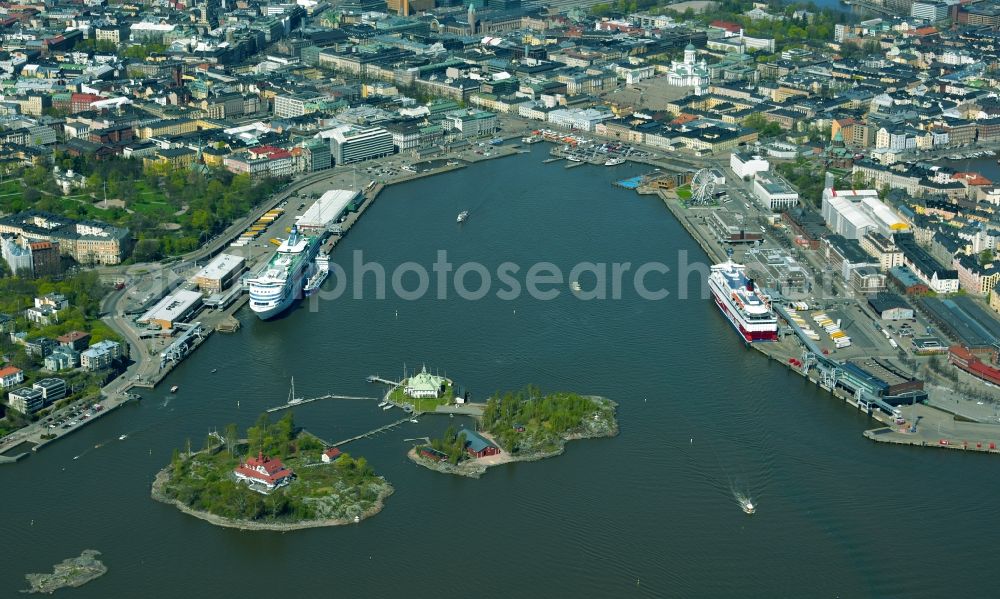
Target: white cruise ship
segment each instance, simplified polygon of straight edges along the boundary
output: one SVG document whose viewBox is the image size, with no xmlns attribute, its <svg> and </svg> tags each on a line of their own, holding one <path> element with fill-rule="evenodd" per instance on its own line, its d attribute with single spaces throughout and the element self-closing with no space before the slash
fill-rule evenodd
<svg viewBox="0 0 1000 599">
<path fill-rule="evenodd" d="M 275 317 L 284 311 L 296 300 L 301 298 L 305 282 L 311 276 L 314 266 L 314 258 L 319 246 L 319 238 L 300 235 L 297 228 L 293 226 L 290 235 L 281 245 L 265 267 L 254 277 L 247 281 L 250 299 L 250 307 L 261 319 L 266 320 Z"/>
<path fill-rule="evenodd" d="M 747 343 L 777 340 L 777 319 L 769 304 L 769 298 L 757 289 L 752 279 L 745 277 L 745 266 L 729 261 L 711 266 L 709 285 L 715 302 L 726 317 Z"/>
</svg>

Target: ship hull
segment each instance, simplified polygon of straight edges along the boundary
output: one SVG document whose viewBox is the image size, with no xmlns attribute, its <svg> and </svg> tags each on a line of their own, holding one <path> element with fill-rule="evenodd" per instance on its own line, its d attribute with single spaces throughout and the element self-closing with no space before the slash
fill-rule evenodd
<svg viewBox="0 0 1000 599">
<path fill-rule="evenodd" d="M 273 306 L 266 307 L 252 306 L 250 307 L 261 320 L 268 320 L 277 317 L 291 307 L 296 300 L 294 295 L 289 294 L 288 296 Z"/>
<path fill-rule="evenodd" d="M 749 330 L 742 325 L 726 304 L 722 301 L 713 293 L 713 298 L 717 306 L 728 321 L 742 338 L 745 344 L 749 344 L 757 342 L 768 342 L 777 340 L 777 330 L 767 330 L 763 331 L 755 330 Z"/>
</svg>

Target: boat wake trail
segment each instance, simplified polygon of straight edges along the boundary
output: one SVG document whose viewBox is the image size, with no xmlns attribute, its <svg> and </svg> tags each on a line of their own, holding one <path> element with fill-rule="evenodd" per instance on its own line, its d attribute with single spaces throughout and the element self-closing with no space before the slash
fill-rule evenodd
<svg viewBox="0 0 1000 599">
<path fill-rule="evenodd" d="M 743 511 L 748 514 L 753 514 L 756 510 L 756 506 L 749 491 L 750 490 L 742 489 L 735 483 L 731 482 L 730 489 L 733 497 Z"/>
</svg>

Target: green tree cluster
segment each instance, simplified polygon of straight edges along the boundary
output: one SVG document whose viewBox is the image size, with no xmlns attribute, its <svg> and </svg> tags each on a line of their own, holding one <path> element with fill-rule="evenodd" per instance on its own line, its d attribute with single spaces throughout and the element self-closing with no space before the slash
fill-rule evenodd
<svg viewBox="0 0 1000 599">
<path fill-rule="evenodd" d="M 761 113 L 756 113 L 749 116 L 743 121 L 743 125 L 758 132 L 759 136 L 763 138 L 770 138 L 777 137 L 785 132 L 777 122 L 767 120 Z"/>
<path fill-rule="evenodd" d="M 440 453 L 447 456 L 447 461 L 454 465 L 466 457 L 465 447 L 467 442 L 466 437 L 464 433 L 459 433 L 455 426 L 453 425 L 449 427 L 441 438 L 432 439 L 429 447 Z"/>
<path fill-rule="evenodd" d="M 491 433 L 500 445 L 511 453 L 527 450 L 543 449 L 549 447 L 561 437 L 580 427 L 584 419 L 597 411 L 598 407 L 593 400 L 573 393 L 555 393 L 544 396 L 536 386 L 528 386 L 516 393 L 508 392 L 501 396 L 496 394 L 488 400 L 483 417 L 483 429 Z"/>
<path fill-rule="evenodd" d="M 825 180 L 826 171 L 821 165 L 817 167 L 815 163 L 804 158 L 800 157 L 793 162 L 776 164 L 776 170 L 798 190 L 800 199 L 803 203 L 818 206 L 822 195 L 822 191 Z"/>
</svg>

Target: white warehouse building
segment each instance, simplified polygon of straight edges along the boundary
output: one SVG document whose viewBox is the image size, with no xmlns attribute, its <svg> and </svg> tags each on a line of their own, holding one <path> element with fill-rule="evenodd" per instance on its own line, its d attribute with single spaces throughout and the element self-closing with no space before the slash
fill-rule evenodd
<svg viewBox="0 0 1000 599">
<path fill-rule="evenodd" d="M 849 239 L 861 240 L 868 232 L 877 232 L 888 237 L 895 233 L 907 230 L 907 225 L 898 214 L 880 200 L 876 190 L 849 190 L 839 191 L 827 186 L 823 191 L 821 213 L 830 230 Z"/>
<path fill-rule="evenodd" d="M 340 189 L 334 189 L 326 192 L 309 207 L 297 221 L 297 227 L 303 234 L 310 235 L 324 233 L 330 225 L 336 222 L 355 198 L 359 197 L 359 192 Z"/>
</svg>

